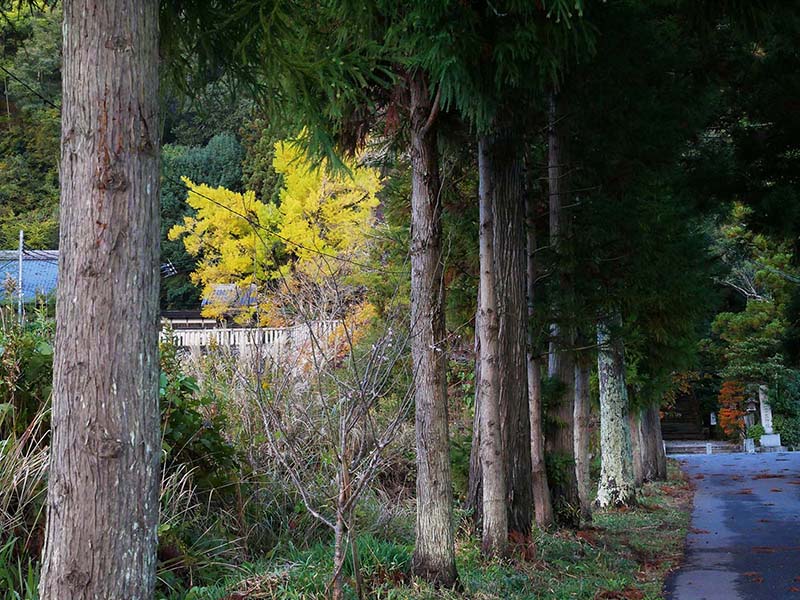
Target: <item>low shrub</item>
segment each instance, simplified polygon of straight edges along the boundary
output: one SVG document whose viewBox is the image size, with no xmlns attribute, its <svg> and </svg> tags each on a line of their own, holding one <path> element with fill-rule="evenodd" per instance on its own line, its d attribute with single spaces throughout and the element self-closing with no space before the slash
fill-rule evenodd
<svg viewBox="0 0 800 600">
<path fill-rule="evenodd" d="M 760 443 L 760 438 L 765 434 L 765 430 L 761 424 L 755 424 L 747 429 L 747 437 L 753 439 L 756 443 Z"/>
<path fill-rule="evenodd" d="M 796 448 L 800 447 L 800 416 L 794 416 L 774 415 L 774 423 L 775 429 L 781 436 L 781 444 L 788 447 Z"/>
</svg>

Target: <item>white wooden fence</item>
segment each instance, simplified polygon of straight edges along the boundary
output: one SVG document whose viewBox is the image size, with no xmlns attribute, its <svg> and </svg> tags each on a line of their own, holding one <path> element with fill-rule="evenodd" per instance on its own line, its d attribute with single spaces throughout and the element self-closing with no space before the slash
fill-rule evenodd
<svg viewBox="0 0 800 600">
<path fill-rule="evenodd" d="M 283 328 L 224 328 L 202 329 L 176 329 L 169 332 L 163 329 L 161 335 L 163 341 L 170 335 L 177 346 L 191 350 L 202 350 L 213 346 L 243 349 L 249 347 L 257 347 L 262 348 L 269 353 L 282 351 L 289 348 L 295 348 L 310 340 L 312 335 L 322 339 L 327 338 L 341 322 L 330 319 L 330 321 L 316 321 L 312 323 Z"/>
</svg>

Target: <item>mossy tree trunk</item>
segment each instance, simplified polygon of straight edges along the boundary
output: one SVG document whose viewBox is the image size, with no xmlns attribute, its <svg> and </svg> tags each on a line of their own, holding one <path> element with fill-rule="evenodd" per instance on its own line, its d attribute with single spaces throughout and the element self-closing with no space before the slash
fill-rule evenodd
<svg viewBox="0 0 800 600">
<path fill-rule="evenodd" d="M 636 502 L 634 470 L 628 410 L 628 398 L 625 377 L 625 369 L 623 345 L 619 337 L 612 337 L 611 327 L 604 321 L 599 321 L 597 328 L 598 356 L 598 374 L 600 398 L 600 426 L 601 472 L 596 503 L 602 508 L 613 506 L 630 506 Z"/>
</svg>

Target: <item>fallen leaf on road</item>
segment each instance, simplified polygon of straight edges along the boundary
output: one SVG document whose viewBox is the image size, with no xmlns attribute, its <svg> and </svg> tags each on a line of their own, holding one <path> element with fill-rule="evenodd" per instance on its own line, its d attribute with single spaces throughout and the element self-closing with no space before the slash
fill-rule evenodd
<svg viewBox="0 0 800 600">
<path fill-rule="evenodd" d="M 747 577 L 750 583 L 763 583 L 764 579 L 759 572 L 746 572 L 742 574 Z"/>
</svg>

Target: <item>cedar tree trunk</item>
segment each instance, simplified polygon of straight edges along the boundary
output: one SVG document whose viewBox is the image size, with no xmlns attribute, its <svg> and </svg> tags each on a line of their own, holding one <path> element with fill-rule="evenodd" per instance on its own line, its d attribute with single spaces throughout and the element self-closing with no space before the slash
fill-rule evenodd
<svg viewBox="0 0 800 600">
<path fill-rule="evenodd" d="M 527 376 L 529 401 L 532 486 L 536 523 L 541 528 L 549 528 L 553 522 L 553 513 L 546 471 L 544 452 L 544 438 L 542 418 L 541 363 L 537 353 L 532 325 L 535 308 L 534 301 L 537 272 L 536 263 L 536 253 L 535 210 L 532 194 L 528 193 L 526 197 L 527 246 L 527 309 L 528 323 L 526 329 L 528 333 L 527 358 Z"/>
<path fill-rule="evenodd" d="M 580 505 L 580 517 L 582 522 L 590 522 L 592 516 L 590 494 L 590 458 L 589 454 L 591 409 L 590 402 L 590 380 L 591 366 L 589 362 L 590 356 L 584 350 L 577 355 L 575 365 L 574 441 L 575 467 Z"/>
<path fill-rule="evenodd" d="M 608 324 L 602 321 L 597 326 L 598 356 L 598 372 L 600 399 L 600 426 L 601 472 L 596 504 L 602 508 L 613 506 L 629 506 L 635 503 L 635 486 L 630 428 L 628 414 L 628 401 L 625 374 L 624 354 L 621 340 L 612 337 Z"/>
<path fill-rule="evenodd" d="M 159 221 L 158 2 L 154 0 L 68 0 L 63 5 L 64 34 L 59 277 L 53 387 L 52 435 L 45 544 L 39 593 L 42 600 L 149 600 L 154 594 L 160 469 L 158 324 L 159 318 Z"/>
<path fill-rule="evenodd" d="M 431 99 L 429 90 L 423 74 L 418 71 L 408 78 L 411 101 L 411 152 L 412 174 L 411 211 L 411 324 L 416 414 L 417 486 L 416 544 L 413 559 L 413 570 L 415 574 L 438 585 L 453 586 L 457 580 L 455 561 L 452 502 L 453 498 L 449 450 L 443 273 L 442 262 L 442 237 L 440 184 L 435 116 L 438 109 Z"/>
<path fill-rule="evenodd" d="M 635 488 L 639 488 L 644 484 L 643 463 L 642 432 L 641 423 L 641 410 L 638 408 L 629 409 L 629 425 L 633 462 L 634 482 Z"/>
<path fill-rule="evenodd" d="M 562 525 L 573 527 L 579 526 L 580 516 L 580 502 L 575 467 L 574 444 L 574 354 L 573 349 L 575 336 L 571 326 L 565 323 L 564 310 L 557 311 L 557 321 L 551 325 L 551 342 L 549 352 L 548 375 L 562 383 L 562 394 L 549 410 L 549 425 L 546 435 L 547 451 L 559 476 L 550 480 L 553 506 L 556 519 Z M 563 255 L 570 236 L 569 219 L 563 213 L 563 205 L 568 195 L 567 172 L 565 165 L 565 129 L 561 120 L 560 100 L 556 94 L 551 94 L 550 99 L 548 133 L 548 177 L 550 220 L 550 242 L 557 256 Z M 572 296 L 572 282 L 569 274 L 561 267 L 560 274 L 560 295 L 566 300 Z"/>
<path fill-rule="evenodd" d="M 509 530 L 526 536 L 530 534 L 534 511 L 533 500 L 529 410 L 526 357 L 527 342 L 526 333 L 527 310 L 526 301 L 526 255 L 525 210 L 523 196 L 523 176 L 522 149 L 508 129 L 502 128 L 486 139 L 491 154 L 487 176 L 491 177 L 491 185 L 486 188 L 491 194 L 494 222 L 494 263 L 499 343 L 498 352 L 499 397 L 502 438 L 506 468 L 506 496 Z"/>
<path fill-rule="evenodd" d="M 508 541 L 508 517 L 506 503 L 506 475 L 501 426 L 500 396 L 498 355 L 499 347 L 494 254 L 493 189 L 490 143 L 482 135 L 478 145 L 479 181 L 479 233 L 480 267 L 479 329 L 481 356 L 480 379 L 478 383 L 480 391 L 480 451 L 482 482 L 482 548 L 484 553 L 490 555 L 505 555 Z"/>
<path fill-rule="evenodd" d="M 666 457 L 664 451 L 659 412 L 659 405 L 652 404 L 641 411 L 642 451 L 642 468 L 644 481 L 666 480 Z"/>
<path fill-rule="evenodd" d="M 481 392 L 479 384 L 481 375 L 480 340 L 481 323 L 480 318 L 480 306 L 478 306 L 475 318 L 475 339 L 474 343 L 475 361 L 475 377 L 474 410 L 468 481 L 468 486 L 465 504 L 466 509 L 470 511 L 472 520 L 476 527 L 480 525 L 482 518 L 482 476 L 480 460 L 480 400 Z M 478 305 L 480 305 L 480 280 L 478 286 Z"/>
</svg>

